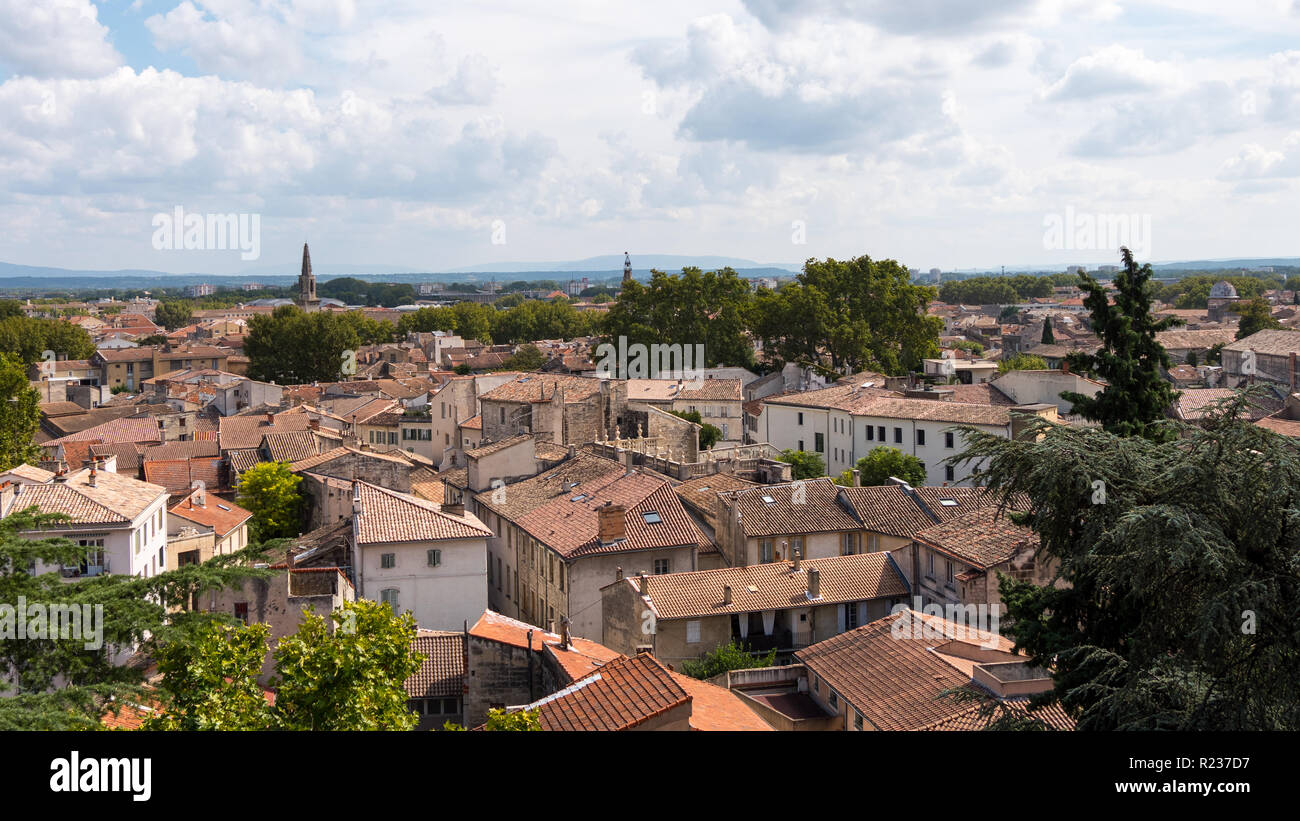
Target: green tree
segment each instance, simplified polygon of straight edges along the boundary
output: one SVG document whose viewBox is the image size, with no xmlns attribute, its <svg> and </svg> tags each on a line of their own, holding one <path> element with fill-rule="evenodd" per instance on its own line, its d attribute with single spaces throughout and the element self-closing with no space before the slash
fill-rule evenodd
<svg viewBox="0 0 1300 821">
<path fill-rule="evenodd" d="M 1054 345 L 1055 341 L 1052 322 L 1049 316 L 1044 322 L 1043 330 L 1040 342 L 1045 345 Z"/>
<path fill-rule="evenodd" d="M 1197 366 L 1198 360 L 1195 350 L 1189 350 L 1186 359 L 1186 364 L 1193 367 Z"/>
<path fill-rule="evenodd" d="M 1272 317 L 1271 306 L 1264 298 L 1258 298 L 1237 304 L 1231 309 L 1241 317 L 1235 339 L 1239 340 L 1265 329 L 1280 329 L 1284 327 L 1281 323 Z"/>
<path fill-rule="evenodd" d="M 692 363 L 693 367 L 725 365 L 747 366 L 753 363 L 752 343 L 746 334 L 748 308 L 752 299 L 748 284 L 731 269 L 705 273 L 698 268 L 686 267 L 678 276 L 652 270 L 649 283 L 633 280 L 626 285 L 604 319 L 603 330 L 605 341 L 616 345 L 620 336 L 627 338 L 627 344 L 704 346 L 704 363 Z"/>
<path fill-rule="evenodd" d="M 935 298 L 935 288 L 912 285 L 907 269 L 894 260 L 873 260 L 865 256 L 845 261 L 809 259 L 795 281 L 776 292 L 761 288 L 750 312 L 753 331 L 763 342 L 766 350 L 779 362 L 793 362 L 840 374 L 868 369 L 897 375 L 919 366 L 921 359 L 938 356 L 938 338 L 944 324 L 940 318 L 925 315 L 926 305 Z"/>
<path fill-rule="evenodd" d="M 722 437 L 722 431 L 714 425 L 703 422 L 701 414 L 697 411 L 668 411 L 673 415 L 701 426 L 698 435 L 698 449 L 703 450 L 711 449 Z"/>
<path fill-rule="evenodd" d="M 1018 353 L 1002 360 L 998 364 L 998 370 L 999 374 L 1014 370 L 1048 370 L 1048 365 L 1046 360 L 1039 356 L 1022 353 Z"/>
<path fill-rule="evenodd" d="M 1067 359 L 1072 371 L 1106 381 L 1106 387 L 1093 397 L 1074 392 L 1062 392 L 1061 397 L 1073 403 L 1072 412 L 1101 423 L 1106 430 L 1122 436 L 1141 436 L 1158 439 L 1173 435 L 1164 421 L 1165 412 L 1179 395 L 1160 374 L 1170 367 L 1169 356 L 1156 339 L 1157 333 L 1182 324 L 1182 320 L 1172 316 L 1157 320 L 1152 316 L 1150 292 L 1147 285 L 1152 273 L 1150 263 L 1138 267 L 1128 248 L 1122 248 L 1123 266 L 1113 281 L 1117 290 L 1114 305 L 1110 304 L 1108 295 L 1098 282 L 1086 274 L 1080 273 L 1080 287 L 1088 294 L 1083 301 L 1090 311 L 1092 329 L 1101 338 L 1102 346 L 1095 354 L 1072 352 Z"/>
<path fill-rule="evenodd" d="M 513 355 L 507 358 L 503 363 L 502 369 L 513 371 L 535 371 L 541 368 L 546 362 L 546 357 L 534 344 L 520 345 Z"/>
<path fill-rule="evenodd" d="M 301 384 L 316 381 L 337 381 L 342 375 L 342 369 L 347 361 L 345 351 L 355 351 L 364 343 L 360 332 L 378 333 L 377 328 L 366 328 L 367 319 L 358 312 L 337 313 L 329 312 L 306 313 L 296 306 L 280 306 L 271 315 L 254 316 L 249 322 L 249 332 L 244 344 L 244 352 L 250 357 L 249 376 L 254 379 L 285 384 Z"/>
<path fill-rule="evenodd" d="M 189 303 L 176 301 L 170 302 L 163 301 L 155 308 L 155 322 L 165 327 L 169 332 L 190 324 L 193 315 Z"/>
<path fill-rule="evenodd" d="M 40 448 L 33 442 L 40 425 L 40 393 L 31 387 L 21 364 L 6 354 L 0 354 L 0 471 L 5 471 L 22 464 L 33 464 L 40 456 Z"/>
<path fill-rule="evenodd" d="M 791 449 L 783 450 L 778 459 L 792 465 L 792 475 L 795 480 L 816 478 L 826 475 L 825 463 L 822 457 L 817 453 Z"/>
<path fill-rule="evenodd" d="M 100 639 L 21 636 L 0 628 L 0 668 L 13 675 L 0 688 L 0 730 L 29 729 L 95 729 L 107 704 L 147 699 L 140 668 L 113 664 L 113 654 L 117 649 L 137 647 L 151 653 L 159 644 L 192 639 L 210 624 L 230 617 L 182 609 L 206 591 L 236 587 L 249 578 L 263 578 L 271 572 L 252 567 L 253 561 L 264 558 L 263 547 L 254 545 L 234 553 L 144 578 L 122 573 L 64 578 L 57 567 L 76 568 L 88 562 L 87 549 L 64 537 L 67 518 L 60 514 L 41 514 L 32 506 L 0 519 L 0 603 L 16 607 L 20 601 L 45 606 L 56 603 L 78 608 L 102 606 Z M 57 568 L 54 572 L 29 573 L 31 565 Z"/>
<path fill-rule="evenodd" d="M 901 478 L 913 486 L 924 486 L 927 477 L 924 463 L 917 457 L 892 447 L 882 446 L 872 449 L 867 456 L 860 458 L 855 466 L 860 473 L 861 486 L 878 486 L 890 484 L 891 477 Z"/>
<path fill-rule="evenodd" d="M 489 710 L 486 722 L 482 729 L 486 731 L 541 731 L 539 715 L 540 710 L 518 710 L 511 712 L 501 708 L 494 708 Z M 444 724 L 443 730 L 464 731 L 464 727 L 449 721 Z"/>
<path fill-rule="evenodd" d="M 307 613 L 296 635 L 281 640 L 274 654 L 277 673 L 275 710 L 278 729 L 321 730 L 412 730 L 419 717 L 408 708 L 404 682 L 419 669 L 422 658 L 410 649 L 417 632 L 415 618 L 408 612 L 396 617 L 388 604 L 358 599 L 333 612 L 333 630 L 328 629 L 324 618 Z"/>
<path fill-rule="evenodd" d="M 288 462 L 263 462 L 253 466 L 241 475 L 237 504 L 254 514 L 250 526 L 255 541 L 278 538 L 296 537 L 300 534 L 303 499 L 300 492 L 301 477 L 291 472 Z"/>
<path fill-rule="evenodd" d="M 267 729 L 273 725 L 271 709 L 257 680 L 266 657 L 269 628 L 266 624 L 247 625 L 214 625 L 195 640 L 171 642 L 161 648 L 157 661 L 167 705 L 166 710 L 147 719 L 142 725 L 145 730 L 252 730 Z"/>
<path fill-rule="evenodd" d="M 269 629 L 265 624 L 210 626 L 193 640 L 166 644 L 159 653 L 164 710 L 144 723 L 147 730 L 410 730 L 419 719 L 408 707 L 404 682 L 419 669 L 422 657 L 410 649 L 417 632 L 413 615 L 394 616 L 388 604 L 358 599 L 331 613 L 332 629 L 320 615 L 306 611 L 297 633 L 281 638 L 274 652 L 276 703 L 268 704 L 257 681 L 266 657 Z"/>
<path fill-rule="evenodd" d="M 730 640 L 727 644 L 718 646 L 697 660 L 684 660 L 681 665 L 682 673 L 693 678 L 704 680 L 731 670 L 767 667 L 775 665 L 776 653 L 775 649 L 764 655 L 759 656 L 753 655 L 743 647 Z"/>
<path fill-rule="evenodd" d="M 1300 532 L 1294 525 L 1294 512 L 1300 508 L 1300 460 L 1292 440 L 1251 424 L 1245 413 L 1259 388 L 1224 399 L 1195 426 L 1178 426 L 1183 438 L 1162 441 L 1034 420 L 1027 436 L 1008 441 L 970 428 L 961 460 L 988 460 L 980 480 L 1005 503 L 1027 498 L 1020 521 L 1040 535 L 1039 561 L 1058 568 L 1055 584 L 1040 586 L 1003 577 L 998 585 L 1008 610 L 1003 629 L 1036 665 L 1052 670 L 1054 689 L 1036 701 L 1058 703 L 1086 730 L 1300 730 L 1300 636 L 1294 616 L 1300 597 Z"/>
</svg>

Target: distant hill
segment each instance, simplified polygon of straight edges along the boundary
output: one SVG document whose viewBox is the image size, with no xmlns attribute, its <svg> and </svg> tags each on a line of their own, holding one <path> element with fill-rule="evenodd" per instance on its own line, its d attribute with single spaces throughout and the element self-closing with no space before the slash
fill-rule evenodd
<svg viewBox="0 0 1300 821">
<path fill-rule="evenodd" d="M 705 256 L 649 254 L 631 256 L 635 271 L 655 269 L 667 272 L 678 272 L 684 267 L 698 267 L 704 270 L 714 270 L 726 267 L 737 269 L 775 269 L 791 272 L 801 270 L 801 265 L 781 263 L 760 263 L 752 260 L 720 256 Z M 603 255 L 570 262 L 505 262 L 489 263 L 452 269 L 449 273 L 504 273 L 621 272 L 624 261 L 623 255 Z"/>
</svg>

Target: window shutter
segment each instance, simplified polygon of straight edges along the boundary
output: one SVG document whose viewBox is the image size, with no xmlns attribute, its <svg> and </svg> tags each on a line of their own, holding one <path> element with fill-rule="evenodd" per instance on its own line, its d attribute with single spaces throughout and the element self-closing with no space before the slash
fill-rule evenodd
<svg viewBox="0 0 1300 821">
<path fill-rule="evenodd" d="M 842 633 L 846 631 L 846 608 L 844 604 L 837 605 L 838 628 L 838 632 Z"/>
</svg>

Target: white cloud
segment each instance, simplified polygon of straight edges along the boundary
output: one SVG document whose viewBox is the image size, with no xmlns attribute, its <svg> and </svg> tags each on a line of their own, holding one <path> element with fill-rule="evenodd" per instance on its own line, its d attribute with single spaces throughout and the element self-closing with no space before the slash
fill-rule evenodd
<svg viewBox="0 0 1300 821">
<path fill-rule="evenodd" d="M 1141 50 L 1118 45 L 1111 45 L 1079 59 L 1069 66 L 1062 77 L 1045 92 L 1044 96 L 1050 100 L 1088 100 L 1111 95 L 1166 91 L 1177 88 L 1182 82 L 1182 73 L 1172 65 L 1147 58 Z"/>
<path fill-rule="evenodd" d="M 1257 144 L 1244 145 L 1237 155 L 1225 161 L 1218 174 L 1218 179 L 1232 181 L 1290 178 L 1300 176 L 1300 131 L 1290 133 L 1283 143 L 1281 150 L 1269 150 Z"/>
<path fill-rule="evenodd" d="M 108 73 L 121 63 L 121 58 L 108 41 L 108 29 L 97 20 L 97 7 L 89 0 L 0 0 L 0 65 L 7 66 L 17 73 L 41 77 L 93 77 Z"/>
</svg>

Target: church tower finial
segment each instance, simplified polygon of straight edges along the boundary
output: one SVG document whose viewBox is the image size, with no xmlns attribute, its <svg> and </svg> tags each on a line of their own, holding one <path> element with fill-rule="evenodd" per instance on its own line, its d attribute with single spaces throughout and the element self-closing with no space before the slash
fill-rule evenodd
<svg viewBox="0 0 1300 821">
<path fill-rule="evenodd" d="M 625 285 L 632 280 L 632 265 L 629 253 L 625 250 L 625 259 L 623 271 L 623 277 L 622 281 Z"/>
</svg>

